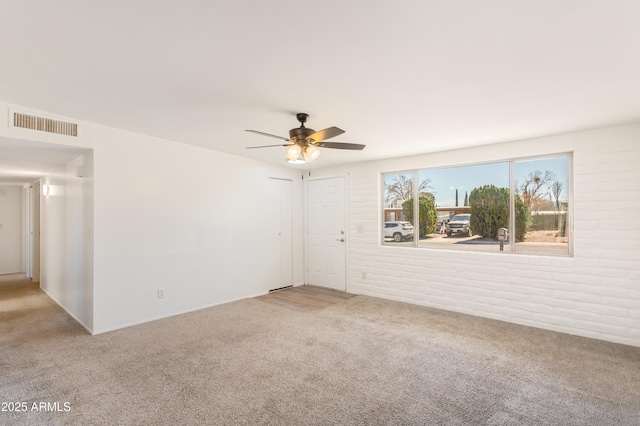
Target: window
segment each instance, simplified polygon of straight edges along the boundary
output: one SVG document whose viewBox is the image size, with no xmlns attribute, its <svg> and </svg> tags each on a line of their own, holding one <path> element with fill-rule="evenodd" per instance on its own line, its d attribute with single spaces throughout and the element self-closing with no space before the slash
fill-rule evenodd
<svg viewBox="0 0 640 426">
<path fill-rule="evenodd" d="M 516 201 L 522 201 L 522 207 L 516 206 L 515 251 L 519 253 L 550 255 L 569 255 L 569 236 L 570 230 L 568 217 L 569 211 L 569 156 L 519 161 L 514 162 L 515 187 Z M 526 214 L 517 214 L 520 207 Z"/>
<path fill-rule="evenodd" d="M 483 213 L 490 211 L 493 216 L 489 225 L 496 229 L 509 226 L 509 162 L 496 163 L 449 168 L 420 170 L 418 174 L 421 181 L 425 182 L 429 189 L 423 196 L 433 197 L 436 219 L 435 230 L 433 223 L 433 213 L 425 209 L 421 210 L 422 228 L 419 246 L 451 249 L 456 250 L 495 251 L 499 244 L 491 233 L 494 229 L 490 230 L 488 234 L 479 225 L 486 226 L 484 218 L 482 223 L 476 220 L 481 208 Z M 481 238 L 481 234 L 486 234 L 490 238 Z M 472 216 L 472 202 L 475 212 Z M 475 227 L 473 222 L 479 222 Z"/>
<path fill-rule="evenodd" d="M 383 213 L 384 221 L 383 244 L 470 251 L 491 252 L 512 252 L 526 254 L 561 256 L 570 256 L 570 208 L 569 187 L 570 154 L 563 154 L 542 158 L 515 160 L 476 165 L 418 170 L 383 174 Z M 387 225 L 404 223 L 403 231 L 392 232 Z M 411 230 L 413 237 L 407 236 Z M 412 201 L 417 198 L 418 204 Z"/>
<path fill-rule="evenodd" d="M 383 207 L 383 242 L 404 245 L 413 245 L 414 233 L 414 223 L 413 194 L 415 190 L 420 188 L 414 188 L 415 177 L 413 172 L 407 173 L 386 174 L 384 177 Z"/>
</svg>

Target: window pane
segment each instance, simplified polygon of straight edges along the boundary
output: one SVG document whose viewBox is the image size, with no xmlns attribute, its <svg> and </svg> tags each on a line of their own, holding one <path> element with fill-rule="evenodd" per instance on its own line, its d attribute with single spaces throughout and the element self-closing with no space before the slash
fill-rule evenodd
<svg viewBox="0 0 640 426">
<path fill-rule="evenodd" d="M 414 180 L 414 172 L 406 172 L 408 173 L 390 174 L 383 175 L 383 218 L 382 231 L 384 244 L 403 245 L 413 246 L 414 232 L 413 202 Z"/>
<path fill-rule="evenodd" d="M 568 221 L 569 203 L 569 160 L 567 156 L 515 162 L 516 194 L 516 240 L 515 249 L 516 253 L 547 255 L 569 255 L 569 225 Z M 518 204 L 522 207 L 518 213 Z"/>
<path fill-rule="evenodd" d="M 428 169 L 419 172 L 420 192 L 420 235 L 419 246 L 445 249 L 495 252 L 500 250 L 500 243 L 497 238 L 498 228 L 509 227 L 509 162 L 439 169 Z"/>
</svg>

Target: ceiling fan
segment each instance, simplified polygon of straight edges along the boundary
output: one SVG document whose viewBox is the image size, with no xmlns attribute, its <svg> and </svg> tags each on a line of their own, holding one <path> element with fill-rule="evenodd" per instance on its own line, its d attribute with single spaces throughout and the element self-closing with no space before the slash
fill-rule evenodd
<svg viewBox="0 0 640 426">
<path fill-rule="evenodd" d="M 331 127 L 318 131 L 305 127 L 304 123 L 308 120 L 309 115 L 305 113 L 299 113 L 295 116 L 302 126 L 290 130 L 288 138 L 254 130 L 245 130 L 249 132 L 283 140 L 288 143 L 283 144 L 248 147 L 246 149 L 251 149 L 280 146 L 285 146 L 289 147 L 286 155 L 289 162 L 294 164 L 307 163 L 314 161 L 320 154 L 319 148 L 343 149 L 348 150 L 361 150 L 365 148 L 365 145 L 359 144 L 336 142 L 326 142 L 324 141 L 344 133 L 345 131 L 337 127 Z"/>
</svg>

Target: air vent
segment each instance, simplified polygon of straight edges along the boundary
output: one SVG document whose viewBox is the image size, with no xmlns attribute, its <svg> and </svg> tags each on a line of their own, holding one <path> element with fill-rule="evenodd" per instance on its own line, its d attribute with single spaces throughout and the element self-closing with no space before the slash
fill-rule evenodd
<svg viewBox="0 0 640 426">
<path fill-rule="evenodd" d="M 78 125 L 74 123 L 65 122 L 61 121 L 14 112 L 13 115 L 13 126 L 16 127 L 52 133 L 69 136 L 77 137 Z"/>
</svg>

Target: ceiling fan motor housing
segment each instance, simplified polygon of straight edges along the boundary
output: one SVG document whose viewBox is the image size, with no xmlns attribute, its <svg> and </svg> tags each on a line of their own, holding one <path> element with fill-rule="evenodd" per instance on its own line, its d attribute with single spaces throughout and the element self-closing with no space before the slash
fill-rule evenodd
<svg viewBox="0 0 640 426">
<path fill-rule="evenodd" d="M 292 129 L 289 131 L 290 139 L 293 140 L 301 141 L 306 141 L 307 137 L 315 133 L 315 130 L 309 128 L 303 127 L 299 127 L 301 128 L 296 128 Z"/>
</svg>

